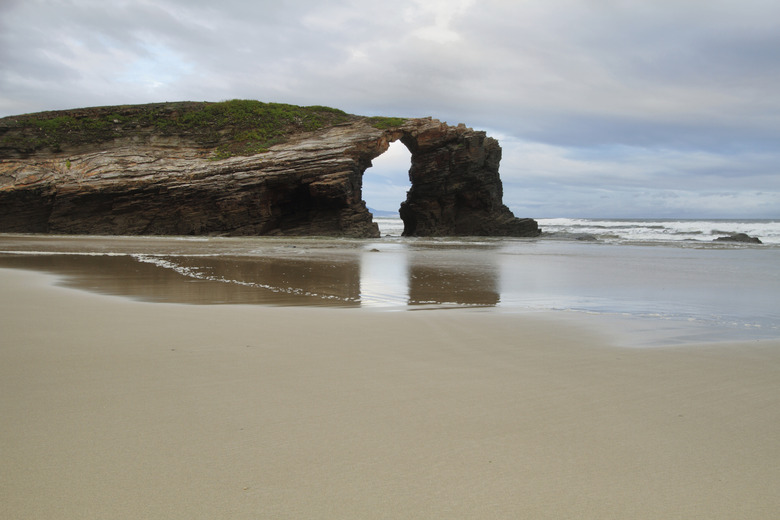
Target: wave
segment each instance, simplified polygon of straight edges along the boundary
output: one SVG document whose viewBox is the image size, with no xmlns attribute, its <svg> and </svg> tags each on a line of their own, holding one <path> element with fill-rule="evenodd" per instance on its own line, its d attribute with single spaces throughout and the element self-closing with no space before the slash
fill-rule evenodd
<svg viewBox="0 0 780 520">
<path fill-rule="evenodd" d="M 715 220 L 649 219 L 645 220 L 635 219 L 580 219 L 556 218 L 554 219 L 538 219 L 540 226 L 546 235 L 564 238 L 568 235 L 576 237 L 591 234 L 594 238 L 613 242 L 648 242 L 652 243 L 692 241 L 702 243 L 709 243 L 715 238 L 728 236 L 739 233 L 743 233 L 757 237 L 766 245 L 780 245 L 780 221 L 774 220 Z"/>
</svg>

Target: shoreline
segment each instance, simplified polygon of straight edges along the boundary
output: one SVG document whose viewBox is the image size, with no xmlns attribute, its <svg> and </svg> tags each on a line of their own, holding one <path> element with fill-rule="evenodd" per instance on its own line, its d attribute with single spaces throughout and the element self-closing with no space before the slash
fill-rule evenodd
<svg viewBox="0 0 780 520">
<path fill-rule="evenodd" d="M 780 341 L 769 341 L 644 349 L 611 346 L 609 336 L 567 320 L 475 308 L 425 312 L 389 312 L 370 309 L 251 306 L 199 306 L 142 302 L 54 286 L 55 276 L 20 270 L 0 269 L 3 345 L 0 349 L 0 443 L 0 514 L 10 518 L 299 518 L 303 517 L 548 518 L 767 518 L 780 508 L 775 482 L 780 481 Z"/>
<path fill-rule="evenodd" d="M 721 341 L 780 340 L 780 316 L 775 310 L 780 304 L 780 281 L 776 268 L 776 251 L 766 247 L 698 249 L 536 240 L 385 240 L 367 241 L 309 238 L 107 237 L 4 235 L 0 237 L 0 268 L 30 269 L 62 276 L 60 285 L 151 302 L 232 305 L 240 304 L 409 310 L 448 308 L 483 308 L 510 314 L 551 314 L 621 332 L 621 343 L 645 346 Z"/>
</svg>

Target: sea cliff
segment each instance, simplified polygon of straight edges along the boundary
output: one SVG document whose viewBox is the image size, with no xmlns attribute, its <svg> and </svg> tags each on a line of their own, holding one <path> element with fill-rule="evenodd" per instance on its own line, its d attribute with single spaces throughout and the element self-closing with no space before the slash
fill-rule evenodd
<svg viewBox="0 0 780 520">
<path fill-rule="evenodd" d="M 536 221 L 516 218 L 502 202 L 502 186 L 498 171 L 502 151 L 497 141 L 464 125 L 452 126 L 431 118 L 384 118 L 356 116 L 324 106 L 305 107 L 241 100 L 216 103 L 189 102 L 90 108 L 0 118 L 0 232 L 23 232 L 78 234 L 265 235 L 374 237 L 380 234 L 362 198 L 362 179 L 372 160 L 386 151 L 390 143 L 400 139 L 411 151 L 410 189 L 400 209 L 407 236 L 460 236 L 467 235 L 538 236 Z"/>
</svg>

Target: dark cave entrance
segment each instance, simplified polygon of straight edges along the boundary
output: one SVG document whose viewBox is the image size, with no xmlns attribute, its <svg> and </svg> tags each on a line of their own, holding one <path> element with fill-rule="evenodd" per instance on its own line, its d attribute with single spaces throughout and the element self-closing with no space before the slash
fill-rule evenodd
<svg viewBox="0 0 780 520">
<path fill-rule="evenodd" d="M 387 151 L 372 160 L 372 166 L 364 172 L 362 186 L 362 197 L 373 216 L 373 221 L 378 224 L 381 236 L 400 236 L 404 230 L 404 224 L 399 215 L 399 210 L 402 202 L 406 200 L 407 193 L 411 186 L 409 171 L 411 167 L 411 152 L 399 139 L 391 143 Z"/>
</svg>

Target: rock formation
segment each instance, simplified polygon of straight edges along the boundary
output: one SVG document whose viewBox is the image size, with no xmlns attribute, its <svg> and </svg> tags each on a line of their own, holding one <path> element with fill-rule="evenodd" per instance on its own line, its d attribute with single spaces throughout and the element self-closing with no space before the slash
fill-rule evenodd
<svg viewBox="0 0 780 520">
<path fill-rule="evenodd" d="M 747 243 L 762 244 L 762 242 L 759 238 L 750 236 L 744 233 L 738 233 L 727 236 L 719 237 L 714 239 L 714 241 L 719 242 L 734 242 Z"/>
<path fill-rule="evenodd" d="M 399 139 L 411 150 L 410 189 L 401 210 L 407 236 L 499 235 L 504 236 L 538 236 L 536 221 L 516 218 L 502 202 L 502 186 L 498 171 L 502 151 L 497 141 L 462 125 L 454 127 L 433 119 L 365 118 L 315 106 L 319 112 L 285 112 L 284 131 L 259 130 L 226 120 L 200 119 L 204 108 L 212 109 L 221 104 L 189 103 L 96 108 L 9 117 L 0 120 L 0 232 L 81 234 L 270 235 L 377 237 L 378 229 L 362 198 L 362 177 L 372 160 L 386 151 L 390 143 Z M 253 112 L 260 119 L 266 112 Z M 287 105 L 273 107 L 303 109 Z"/>
</svg>

